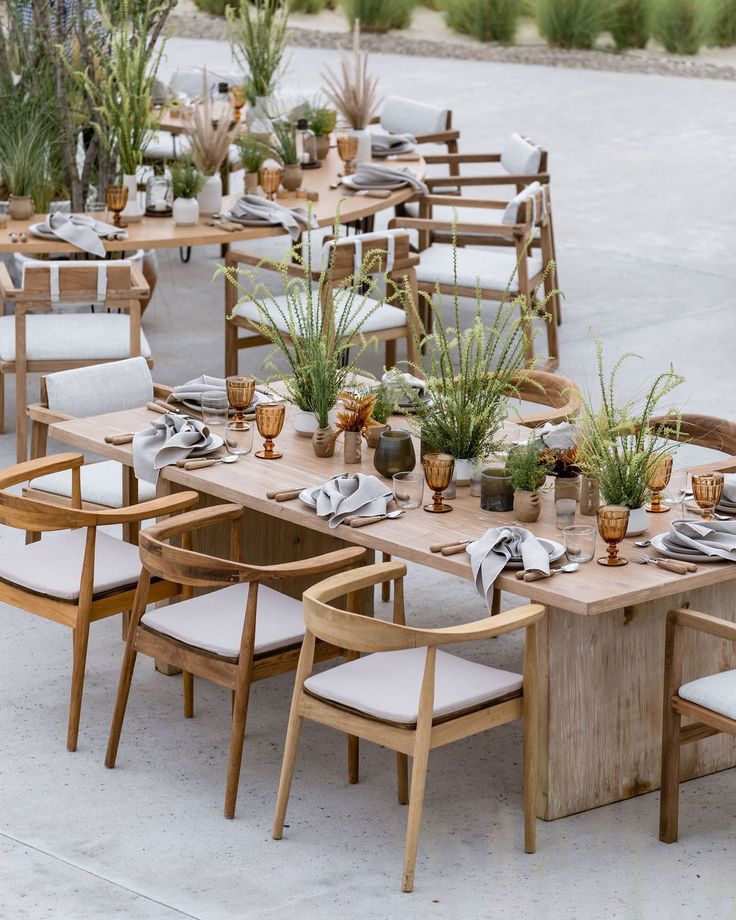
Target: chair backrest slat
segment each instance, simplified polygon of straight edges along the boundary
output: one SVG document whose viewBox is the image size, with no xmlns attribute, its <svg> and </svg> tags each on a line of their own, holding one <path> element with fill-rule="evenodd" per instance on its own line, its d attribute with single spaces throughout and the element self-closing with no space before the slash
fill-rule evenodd
<svg viewBox="0 0 736 920">
<path fill-rule="evenodd" d="M 527 427 L 536 428 L 548 422 L 556 423 L 575 418 L 579 412 L 582 403 L 580 391 L 572 381 L 561 375 L 534 369 L 521 369 L 513 377 L 507 394 L 526 402 L 550 407 L 551 411 L 536 412 L 522 415 L 519 422 Z"/>
</svg>

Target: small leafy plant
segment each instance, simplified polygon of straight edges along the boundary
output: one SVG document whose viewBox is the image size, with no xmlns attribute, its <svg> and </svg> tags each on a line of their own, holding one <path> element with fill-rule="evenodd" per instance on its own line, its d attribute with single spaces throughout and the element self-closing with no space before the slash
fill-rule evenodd
<svg viewBox="0 0 736 920">
<path fill-rule="evenodd" d="M 247 173 L 257 173 L 261 167 L 265 158 L 265 151 L 262 141 L 247 132 L 236 137 L 234 142 L 238 150 L 240 160 Z"/>
<path fill-rule="evenodd" d="M 542 441 L 530 437 L 526 444 L 513 447 L 507 455 L 506 468 L 512 479 L 512 485 L 515 490 L 533 492 L 540 488 L 551 469 L 551 463 L 544 452 Z"/>
<path fill-rule="evenodd" d="M 372 413 L 373 420 L 379 425 L 386 425 L 389 417 L 395 413 L 397 408 L 396 391 L 396 387 L 389 387 L 382 383 L 373 391 L 375 396 L 375 401 Z"/>
<path fill-rule="evenodd" d="M 183 158 L 172 163 L 169 167 L 172 179 L 172 189 L 175 198 L 183 198 L 188 199 L 195 198 L 204 185 L 204 178 L 190 159 Z"/>
<path fill-rule="evenodd" d="M 271 120 L 272 140 L 263 142 L 263 148 L 279 160 L 285 166 L 298 164 L 297 144 L 296 139 L 296 126 L 290 120 L 276 117 Z"/>
<path fill-rule="evenodd" d="M 666 50 L 671 53 L 694 55 L 710 40 L 716 21 L 716 8 L 714 0 L 650 0 L 650 23 L 652 36 L 663 45 Z"/>
<path fill-rule="evenodd" d="M 342 0 L 342 6 L 351 29 L 359 20 L 361 29 L 370 32 L 384 32 L 394 29 L 404 29 L 410 24 L 413 11 L 419 0 Z"/>
</svg>

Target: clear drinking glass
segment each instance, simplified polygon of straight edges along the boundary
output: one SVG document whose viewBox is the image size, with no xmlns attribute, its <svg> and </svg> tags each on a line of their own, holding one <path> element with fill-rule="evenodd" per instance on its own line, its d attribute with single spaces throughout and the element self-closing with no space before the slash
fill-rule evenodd
<svg viewBox="0 0 736 920">
<path fill-rule="evenodd" d="M 576 508 L 576 500 L 571 499 L 559 499 L 555 502 L 556 518 L 556 524 L 557 528 L 564 531 L 566 528 L 574 525 Z"/>
<path fill-rule="evenodd" d="M 595 554 L 597 532 L 595 527 L 588 525 L 574 525 L 563 528 L 563 537 L 566 554 L 571 563 L 585 563 L 591 561 Z"/>
<path fill-rule="evenodd" d="M 242 456 L 249 454 L 252 450 L 254 437 L 254 425 L 247 423 L 238 423 L 232 422 L 225 427 L 224 434 L 225 445 L 228 452 L 235 455 Z"/>
<path fill-rule="evenodd" d="M 400 472 L 393 475 L 393 488 L 396 505 L 400 508 L 406 510 L 416 509 L 421 506 L 423 502 L 425 477 L 423 472 L 410 471 L 412 472 Z"/>
<path fill-rule="evenodd" d="M 201 396 L 201 405 L 202 419 L 205 425 L 211 427 L 221 427 L 226 424 L 228 417 L 229 402 L 226 394 L 216 394 L 208 393 Z"/>
</svg>

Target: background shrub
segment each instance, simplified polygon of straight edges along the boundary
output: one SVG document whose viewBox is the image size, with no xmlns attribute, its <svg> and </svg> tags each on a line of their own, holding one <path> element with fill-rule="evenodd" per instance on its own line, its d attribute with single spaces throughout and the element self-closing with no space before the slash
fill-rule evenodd
<svg viewBox="0 0 736 920">
<path fill-rule="evenodd" d="M 564 48 L 591 49 L 605 25 L 606 4 L 601 0 L 537 0 L 536 14 L 539 31 L 550 45 Z"/>
<path fill-rule="evenodd" d="M 406 28 L 410 23 L 412 13 L 419 0 L 342 0 L 342 5 L 351 28 L 356 19 L 360 20 L 361 29 L 370 32 L 384 32 L 394 29 Z"/>
<path fill-rule="evenodd" d="M 715 7 L 712 36 L 711 40 L 713 44 L 723 47 L 729 47 L 736 44 L 736 0 L 713 0 Z"/>
<path fill-rule="evenodd" d="M 644 48 L 650 36 L 649 25 L 649 0 L 611 0 L 611 5 L 608 17 L 608 28 L 612 35 L 618 50 L 623 50 L 629 48 Z"/>
<path fill-rule="evenodd" d="M 696 54 L 700 48 L 708 42 L 713 34 L 717 12 L 716 1 L 712 0 L 650 0 L 651 4 L 650 26 L 652 36 L 663 45 L 668 52 L 682 54 Z"/>
<path fill-rule="evenodd" d="M 289 6 L 291 11 L 296 12 L 301 12 L 309 14 L 316 14 L 322 12 L 328 5 L 327 0 L 289 0 Z"/>
<path fill-rule="evenodd" d="M 224 16 L 227 7 L 231 7 L 236 8 L 238 5 L 238 0 L 195 0 L 197 7 L 203 11 L 206 12 Z"/>
<path fill-rule="evenodd" d="M 520 0 L 445 0 L 444 6 L 446 23 L 454 30 L 471 35 L 483 42 L 496 41 L 506 44 L 512 44 L 516 34 L 520 12 Z"/>
</svg>

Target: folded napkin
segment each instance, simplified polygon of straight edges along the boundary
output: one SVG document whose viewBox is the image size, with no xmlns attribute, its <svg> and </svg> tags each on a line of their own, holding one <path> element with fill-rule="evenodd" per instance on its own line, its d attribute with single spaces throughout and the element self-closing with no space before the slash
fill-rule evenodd
<svg viewBox="0 0 736 920">
<path fill-rule="evenodd" d="M 280 224 L 290 235 L 294 243 L 298 240 L 303 228 L 316 229 L 319 225 L 314 217 L 310 218 L 306 210 L 302 208 L 287 208 L 277 203 L 256 195 L 243 195 L 235 202 L 228 215 L 229 219 L 245 225 L 251 225 L 259 223 Z"/>
<path fill-rule="evenodd" d="M 423 397 L 427 382 L 409 373 L 404 373 L 394 368 L 382 374 L 381 382 L 385 385 L 391 387 L 396 387 L 403 390 L 407 387 L 417 390 L 419 396 Z"/>
<path fill-rule="evenodd" d="M 407 185 L 411 186 L 415 191 L 423 195 L 428 195 L 428 189 L 426 184 L 417 178 L 411 170 L 405 167 L 398 169 L 383 166 L 364 162 L 359 162 L 354 173 L 343 178 L 342 182 L 345 186 L 356 189 L 372 189 L 376 188 L 397 189 Z"/>
<path fill-rule="evenodd" d="M 227 398 L 226 382 L 224 378 L 220 378 L 203 375 L 186 383 L 173 388 L 169 401 L 201 405 L 202 395 L 215 395 Z M 274 401 L 270 396 L 255 391 L 249 408 L 255 407 L 258 403 Z"/>
<path fill-rule="evenodd" d="M 575 446 L 575 433 L 572 424 L 568 422 L 563 422 L 558 424 L 554 424 L 547 422 L 541 428 L 537 429 L 536 434 L 549 449 L 556 450 L 569 450 Z"/>
<path fill-rule="evenodd" d="M 720 521 L 698 522 L 691 520 L 677 520 L 672 522 L 669 537 L 672 543 L 685 549 L 690 549 L 709 556 L 717 556 L 727 560 L 736 562 L 736 521 Z"/>
<path fill-rule="evenodd" d="M 52 212 L 48 217 L 46 221 L 38 225 L 38 230 L 43 233 L 50 233 L 62 240 L 76 246 L 81 250 L 102 257 L 107 253 L 100 237 L 115 237 L 119 239 L 126 238 L 127 234 L 124 230 L 86 215 Z"/>
<path fill-rule="evenodd" d="M 414 150 L 416 141 L 413 135 L 409 134 L 395 134 L 373 133 L 371 135 L 372 156 L 383 157 L 399 153 L 406 153 Z"/>
<path fill-rule="evenodd" d="M 311 492 L 311 497 L 316 503 L 316 512 L 319 517 L 328 518 L 330 528 L 336 528 L 346 517 L 353 516 L 363 517 L 386 514 L 388 505 L 393 495 L 392 490 L 375 476 L 371 475 L 346 473 L 332 478 L 320 486 L 314 488 Z"/>
<path fill-rule="evenodd" d="M 133 440 L 133 450 L 134 470 L 137 478 L 156 484 L 158 478 L 159 470 L 167 465 L 175 464 L 177 460 L 187 458 L 193 450 L 204 447 L 210 439 L 210 433 L 208 427 L 198 420 L 167 412 L 153 421 L 151 428 L 136 433 Z"/>
<path fill-rule="evenodd" d="M 490 610 L 492 590 L 495 580 L 511 558 L 521 558 L 524 570 L 549 574 L 549 554 L 537 538 L 527 529 L 515 526 L 491 528 L 480 538 L 468 547 L 474 580 L 478 593 L 485 598 Z"/>
<path fill-rule="evenodd" d="M 729 503 L 736 504 L 736 474 L 727 474 L 724 475 L 724 480 L 722 498 L 729 502 Z"/>
</svg>

